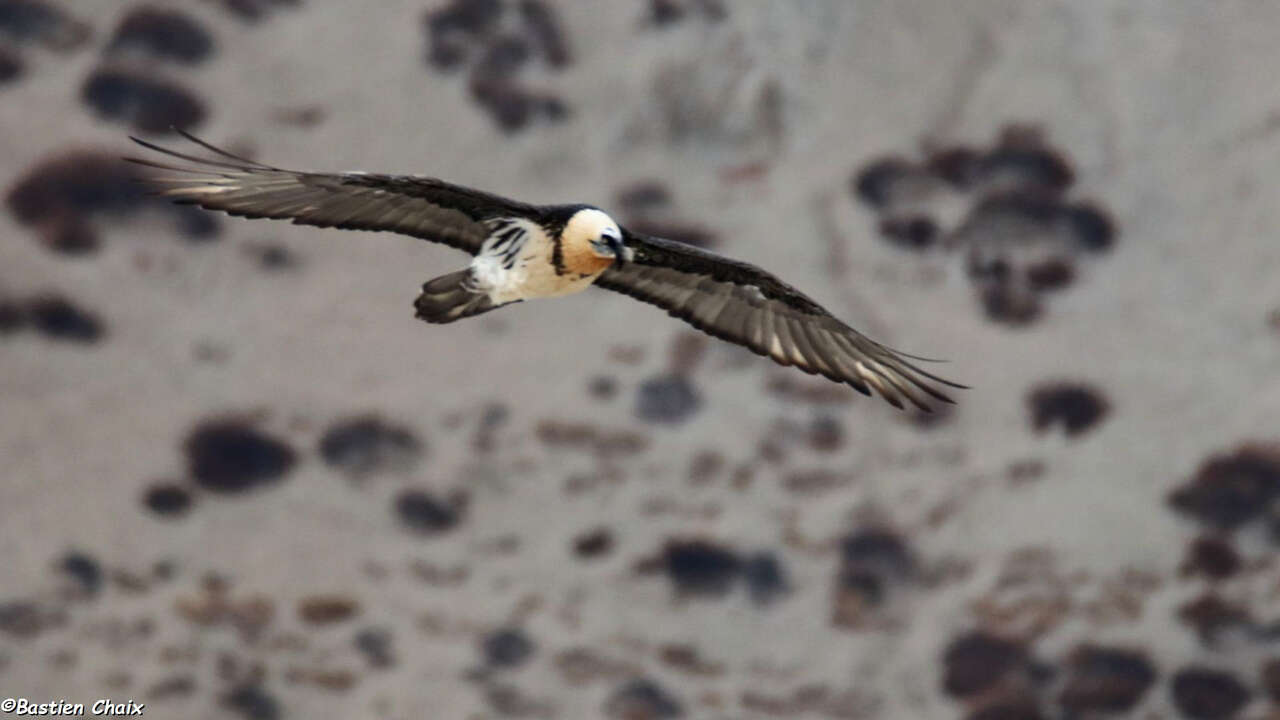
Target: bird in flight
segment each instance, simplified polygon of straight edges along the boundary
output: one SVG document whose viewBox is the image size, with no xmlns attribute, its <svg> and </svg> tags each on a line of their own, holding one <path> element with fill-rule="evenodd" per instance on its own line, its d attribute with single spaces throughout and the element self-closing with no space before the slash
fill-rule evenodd
<svg viewBox="0 0 1280 720">
<path fill-rule="evenodd" d="M 469 266 L 426 282 L 415 302 L 416 316 L 429 323 L 448 323 L 528 299 L 569 295 L 596 285 L 659 307 L 714 337 L 741 345 L 778 363 L 849 385 L 867 396 L 873 389 L 894 406 L 902 409 L 904 400 L 927 412 L 932 401 L 953 402 L 938 386 L 963 387 L 925 371 L 910 360 L 929 361 L 891 349 L 854 330 L 797 289 L 756 266 L 678 242 L 628 231 L 601 210 L 587 205 L 533 205 L 427 177 L 348 172 L 334 174 L 286 170 L 239 157 L 184 132 L 184 137 L 213 155 L 202 158 L 131 138 L 137 144 L 170 158 L 164 161 L 135 158 L 127 160 L 169 173 L 142 179 L 164 197 L 245 218 L 289 219 L 296 224 L 345 229 L 395 232 L 451 246 L 474 256 Z"/>
</svg>

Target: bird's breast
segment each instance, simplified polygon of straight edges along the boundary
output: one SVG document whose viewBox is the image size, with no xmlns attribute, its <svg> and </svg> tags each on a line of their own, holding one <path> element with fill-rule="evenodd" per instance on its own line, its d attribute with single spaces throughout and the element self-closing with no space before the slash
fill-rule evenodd
<svg viewBox="0 0 1280 720">
<path fill-rule="evenodd" d="M 579 243 L 563 242 L 561 252 L 562 259 L 561 264 L 565 274 L 589 275 L 594 276 L 599 274 L 612 265 L 614 259 L 598 255 L 585 243 Z"/>
<path fill-rule="evenodd" d="M 557 253 L 556 242 L 535 222 L 522 220 L 510 221 L 494 232 L 472 265 L 474 277 L 481 288 L 486 290 L 494 303 L 503 303 L 534 298 L 563 296 L 585 290 L 610 265 L 612 261 L 596 262 L 576 249 L 570 250 L 562 245 Z M 521 232 L 514 236 L 506 235 L 517 226 Z"/>
</svg>

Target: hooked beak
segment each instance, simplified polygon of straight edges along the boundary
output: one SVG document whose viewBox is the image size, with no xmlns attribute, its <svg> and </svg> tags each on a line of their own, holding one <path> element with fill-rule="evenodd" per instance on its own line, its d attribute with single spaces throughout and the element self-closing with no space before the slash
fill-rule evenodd
<svg viewBox="0 0 1280 720">
<path fill-rule="evenodd" d="M 620 265 L 634 260 L 634 252 L 631 248 L 626 246 L 621 238 L 613 237 L 609 237 L 606 242 L 613 252 L 617 263 Z"/>
</svg>

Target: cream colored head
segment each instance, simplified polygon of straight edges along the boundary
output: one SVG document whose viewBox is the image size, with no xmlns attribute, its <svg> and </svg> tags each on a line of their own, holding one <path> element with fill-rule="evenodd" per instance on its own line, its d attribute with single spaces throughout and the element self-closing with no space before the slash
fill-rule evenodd
<svg viewBox="0 0 1280 720">
<path fill-rule="evenodd" d="M 607 213 L 595 208 L 584 208 L 575 212 L 566 223 L 562 236 L 565 247 L 580 251 L 588 250 L 599 258 L 613 260 L 632 261 L 633 251 L 624 244 L 622 231 L 618 225 Z"/>
</svg>

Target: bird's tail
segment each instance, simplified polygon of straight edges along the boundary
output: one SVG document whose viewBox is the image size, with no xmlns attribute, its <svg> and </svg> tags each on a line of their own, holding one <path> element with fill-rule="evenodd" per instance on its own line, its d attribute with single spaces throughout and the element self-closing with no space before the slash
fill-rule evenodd
<svg viewBox="0 0 1280 720">
<path fill-rule="evenodd" d="M 487 293 L 475 289 L 471 282 L 471 270 L 468 268 L 433 279 L 423 285 L 422 292 L 415 301 L 416 316 L 426 322 L 439 324 L 448 323 L 464 318 L 480 314 L 499 307 L 491 301 Z"/>
</svg>

